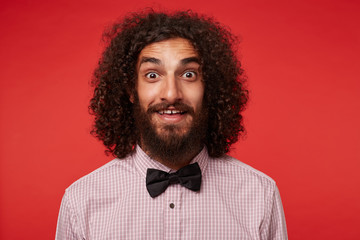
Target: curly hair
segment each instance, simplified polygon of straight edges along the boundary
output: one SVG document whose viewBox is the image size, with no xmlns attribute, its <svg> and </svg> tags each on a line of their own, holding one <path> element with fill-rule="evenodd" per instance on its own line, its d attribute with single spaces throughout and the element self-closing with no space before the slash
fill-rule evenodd
<svg viewBox="0 0 360 240">
<path fill-rule="evenodd" d="M 204 99 L 208 108 L 208 128 L 206 132 L 205 144 L 211 157 L 218 157 L 228 152 L 231 145 L 237 141 L 239 136 L 245 132 L 241 113 L 245 108 L 248 98 L 248 92 L 245 85 L 246 79 L 240 62 L 235 55 L 235 46 L 238 40 L 228 30 L 213 19 L 190 11 L 170 13 L 158 12 L 150 10 L 144 12 L 132 13 L 126 16 L 120 21 L 114 24 L 111 29 L 105 31 L 104 36 L 107 45 L 95 71 L 92 83 L 94 90 L 94 95 L 90 102 L 89 110 L 95 117 L 95 123 L 91 133 L 104 143 L 107 148 L 106 153 L 112 153 L 115 157 L 122 158 L 132 152 L 139 139 L 139 133 L 136 127 L 133 112 L 133 106 L 129 96 L 136 93 L 135 84 L 137 77 L 136 66 L 139 54 L 145 46 L 155 42 L 178 37 L 189 40 L 199 55 L 202 75 L 205 84 Z"/>
</svg>

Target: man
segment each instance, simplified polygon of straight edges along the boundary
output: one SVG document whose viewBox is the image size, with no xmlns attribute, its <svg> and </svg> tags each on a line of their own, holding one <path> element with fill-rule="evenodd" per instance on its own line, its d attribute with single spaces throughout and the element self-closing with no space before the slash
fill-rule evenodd
<svg viewBox="0 0 360 240">
<path fill-rule="evenodd" d="M 172 14 L 158 13 L 152 11 L 145 13 L 136 13 L 124 18 L 120 23 L 115 24 L 107 36 L 109 41 L 94 76 L 95 89 L 90 108 L 95 117 L 94 133 L 117 158 L 72 184 L 66 191 L 61 204 L 56 239 L 287 239 L 286 226 L 280 197 L 275 182 L 269 177 L 237 160 L 225 155 L 244 130 L 241 112 L 244 108 L 248 98 L 243 72 L 233 50 L 234 38 L 230 32 L 211 19 L 189 12 L 180 12 Z"/>
</svg>

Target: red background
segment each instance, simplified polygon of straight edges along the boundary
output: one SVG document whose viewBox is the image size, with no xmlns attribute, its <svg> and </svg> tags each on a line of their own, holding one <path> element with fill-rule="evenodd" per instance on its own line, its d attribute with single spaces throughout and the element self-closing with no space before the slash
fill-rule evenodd
<svg viewBox="0 0 360 240">
<path fill-rule="evenodd" d="M 266 173 L 276 180 L 280 190 L 285 211 L 290 239 L 359 239 L 360 190 L 360 136 L 359 11 L 359 2 L 350 0 L 336 1 L 299 1 L 279 0 L 271 1 L 249 0 L 231 1 L 223 0 L 214 2 L 189 0 L 156 2 L 141 0 L 123 1 L 119 0 L 93 1 L 9 1 L 1 1 L 0 12 L 0 178 L 0 239 L 54 239 L 57 215 L 64 189 L 74 181 L 110 160 L 103 152 L 104 148 L 97 140 L 89 135 L 92 120 L 87 111 L 88 102 L 91 95 L 90 79 L 102 49 L 101 36 L 103 29 L 124 13 L 148 6 L 155 6 L 170 9 L 192 9 L 199 12 L 214 16 L 242 38 L 241 55 L 249 80 L 251 100 L 245 114 L 248 136 L 235 145 L 231 155 Z"/>
</svg>

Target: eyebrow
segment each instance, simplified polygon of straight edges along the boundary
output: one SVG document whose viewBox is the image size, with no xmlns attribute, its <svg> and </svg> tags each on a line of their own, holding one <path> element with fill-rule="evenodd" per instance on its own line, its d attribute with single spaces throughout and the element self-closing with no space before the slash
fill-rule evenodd
<svg viewBox="0 0 360 240">
<path fill-rule="evenodd" d="M 141 61 L 140 62 L 139 67 L 142 63 L 146 63 L 148 62 L 153 63 L 159 65 L 161 64 L 161 60 L 157 59 L 158 58 L 148 57 L 142 57 Z"/>
<path fill-rule="evenodd" d="M 141 66 L 141 64 L 149 62 L 149 63 L 153 63 L 157 65 L 161 65 L 162 64 L 161 60 L 153 57 L 142 57 L 141 62 L 140 60 L 139 66 Z M 186 64 L 194 62 L 200 64 L 200 61 L 198 57 L 188 57 L 190 58 L 185 58 L 181 60 L 181 65 L 186 65 Z"/>
<path fill-rule="evenodd" d="M 200 61 L 198 57 L 191 57 L 183 59 L 182 58 L 181 63 L 182 65 L 186 65 L 186 64 L 194 62 L 200 64 Z"/>
</svg>

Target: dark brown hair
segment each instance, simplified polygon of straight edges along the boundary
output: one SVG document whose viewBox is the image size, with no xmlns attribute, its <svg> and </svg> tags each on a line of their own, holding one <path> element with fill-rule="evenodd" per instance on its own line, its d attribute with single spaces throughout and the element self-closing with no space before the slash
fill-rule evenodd
<svg viewBox="0 0 360 240">
<path fill-rule="evenodd" d="M 130 94 L 135 93 L 136 65 L 139 54 L 143 48 L 151 43 L 177 37 L 188 39 L 197 51 L 201 61 L 201 69 L 205 85 L 205 92 L 204 99 L 208 108 L 208 126 L 205 141 L 210 156 L 218 157 L 228 152 L 231 145 L 237 141 L 239 135 L 245 132 L 241 113 L 244 109 L 248 99 L 248 92 L 244 85 L 246 80 L 240 63 L 235 54 L 236 39 L 227 29 L 211 18 L 196 14 L 191 11 L 168 13 L 149 10 L 145 12 L 132 13 L 113 25 L 111 29 L 104 33 L 107 46 L 94 73 L 94 77 L 92 83 L 94 87 L 94 94 L 89 107 L 90 111 L 95 117 L 95 124 L 91 133 L 101 140 L 107 148 L 107 152 L 111 153 L 115 156 L 122 158 L 131 153 L 138 141 L 138 131 L 135 126 L 135 122 L 133 114 L 133 106 L 129 99 Z"/>
</svg>

